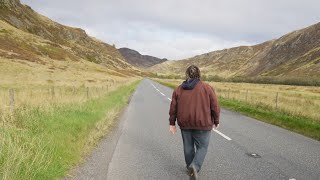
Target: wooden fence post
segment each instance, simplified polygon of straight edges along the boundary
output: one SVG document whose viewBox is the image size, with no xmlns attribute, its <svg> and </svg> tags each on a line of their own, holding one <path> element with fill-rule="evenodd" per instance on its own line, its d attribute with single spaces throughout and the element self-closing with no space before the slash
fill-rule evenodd
<svg viewBox="0 0 320 180">
<path fill-rule="evenodd" d="M 247 103 L 248 99 L 248 90 L 246 90 L 246 96 L 245 100 Z"/>
<path fill-rule="evenodd" d="M 88 100 L 89 98 L 89 88 L 88 86 L 86 91 L 87 97 Z"/>
<path fill-rule="evenodd" d="M 54 85 L 51 89 L 51 94 L 53 100 L 55 96 L 55 90 Z"/>
<path fill-rule="evenodd" d="M 277 91 L 276 96 L 276 109 L 278 109 L 278 99 L 279 93 Z"/>
<path fill-rule="evenodd" d="M 15 93 L 13 89 L 9 89 L 10 104 L 10 111 L 13 112 L 14 111 L 15 101 Z"/>
</svg>

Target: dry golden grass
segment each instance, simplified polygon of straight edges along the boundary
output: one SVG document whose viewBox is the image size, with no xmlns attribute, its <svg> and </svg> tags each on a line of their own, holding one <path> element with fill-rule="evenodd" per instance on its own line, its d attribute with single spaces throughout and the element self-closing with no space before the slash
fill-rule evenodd
<svg viewBox="0 0 320 180">
<path fill-rule="evenodd" d="M 320 122 L 320 87 L 304 86 L 275 85 L 240 83 L 209 82 L 216 90 L 218 95 L 227 98 L 237 100 L 251 104 L 256 106 L 260 106 L 272 109 L 276 109 L 280 111 L 290 115 L 309 118 Z M 176 85 L 180 84 L 183 80 L 162 79 L 158 80 L 163 81 Z M 278 92 L 278 103 L 276 106 L 276 98 Z"/>
<path fill-rule="evenodd" d="M 57 61 L 46 59 L 46 64 L 41 64 L 34 62 L 12 59 L 0 58 L 0 118 L 1 122 L 8 122 L 10 118 L 9 113 L 14 109 L 25 107 L 30 108 L 38 107 L 42 109 L 50 109 L 51 106 L 72 103 L 82 103 L 89 99 L 95 98 L 105 94 L 110 91 L 114 90 L 121 86 L 131 83 L 139 78 L 137 77 L 115 76 L 115 74 L 119 73 L 101 66 L 87 61 L 81 60 L 77 62 L 69 61 Z M 10 91 L 14 91 L 14 102 L 11 102 L 12 98 L 10 95 Z"/>
<path fill-rule="evenodd" d="M 11 118 L 15 118 L 10 115 L 14 109 L 19 109 L 25 111 L 25 113 L 28 113 L 28 109 L 39 108 L 46 111 L 51 111 L 51 107 L 59 105 L 70 104 L 80 104 L 85 102 L 88 100 L 97 98 L 102 96 L 106 94 L 111 91 L 115 90 L 120 87 L 131 83 L 138 78 L 132 78 L 125 81 L 111 81 L 107 83 L 101 84 L 91 85 L 90 87 L 78 86 L 48 86 L 21 88 L 0 88 L 0 118 L 1 122 L 0 127 L 4 125 L 10 125 L 15 121 Z M 13 98 L 9 91 L 13 90 L 14 91 Z"/>
<path fill-rule="evenodd" d="M 122 77 L 118 76 L 116 71 L 110 70 L 100 65 L 83 60 L 77 62 L 67 61 L 57 61 L 49 59 L 45 59 L 45 64 L 41 64 L 23 60 L 0 58 L 0 87 L 24 87 L 49 85 L 58 86 L 96 86 L 114 81 L 126 81 L 126 76 Z"/>
<path fill-rule="evenodd" d="M 42 109 L 50 109 L 51 106 L 57 105 L 61 105 L 71 103 L 82 103 L 88 100 L 99 97 L 107 93 L 116 89 L 121 86 L 128 85 L 126 84 L 131 83 L 135 80 L 133 78 L 127 81 L 111 81 L 111 82 L 95 86 L 86 87 L 82 86 L 45 86 L 39 87 L 17 88 L 0 88 L 0 113 L 3 117 L 10 113 L 10 110 L 25 107 L 39 107 Z M 12 89 L 14 93 L 13 96 L 9 94 Z M 0 118 L 4 121 L 6 119 Z"/>
</svg>

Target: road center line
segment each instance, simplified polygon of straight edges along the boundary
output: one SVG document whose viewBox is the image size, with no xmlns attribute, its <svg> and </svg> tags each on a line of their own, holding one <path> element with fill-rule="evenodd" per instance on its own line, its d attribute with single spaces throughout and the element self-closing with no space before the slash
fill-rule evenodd
<svg viewBox="0 0 320 180">
<path fill-rule="evenodd" d="M 229 141 L 231 140 L 233 140 L 219 131 L 215 129 L 212 129 L 212 131 L 216 132 L 218 134 Z"/>
<path fill-rule="evenodd" d="M 166 96 L 166 95 L 161 92 L 160 93 L 161 95 Z"/>
<path fill-rule="evenodd" d="M 172 101 L 172 99 L 170 98 L 166 98 L 170 101 Z"/>
</svg>

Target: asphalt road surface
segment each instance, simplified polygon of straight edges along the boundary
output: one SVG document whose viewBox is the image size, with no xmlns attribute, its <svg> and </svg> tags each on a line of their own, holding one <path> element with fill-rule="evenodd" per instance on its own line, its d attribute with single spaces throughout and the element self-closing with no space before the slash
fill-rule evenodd
<svg viewBox="0 0 320 180">
<path fill-rule="evenodd" d="M 150 180 L 154 179 L 165 180 L 178 180 L 189 179 L 186 173 L 183 152 L 182 140 L 180 130 L 176 135 L 169 134 L 168 113 L 172 93 L 172 89 L 168 88 L 150 80 L 143 80 L 134 93 L 130 103 L 120 119 L 120 122 L 111 134 L 106 137 L 82 166 L 76 169 L 73 178 L 80 179 L 139 180 Z M 302 180 L 320 180 L 320 142 L 286 130 L 256 120 L 228 110 L 222 109 L 220 127 L 217 131 L 213 131 L 207 155 L 201 171 L 199 175 L 202 180 L 210 179 L 219 180 L 275 180 L 282 179 L 287 180 L 291 179 Z"/>
</svg>

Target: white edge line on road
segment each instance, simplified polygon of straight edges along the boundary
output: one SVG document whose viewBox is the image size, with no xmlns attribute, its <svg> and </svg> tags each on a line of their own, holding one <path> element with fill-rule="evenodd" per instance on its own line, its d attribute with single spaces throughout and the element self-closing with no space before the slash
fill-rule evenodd
<svg viewBox="0 0 320 180">
<path fill-rule="evenodd" d="M 153 83 L 150 83 L 155 89 L 156 87 Z"/>
<path fill-rule="evenodd" d="M 215 129 L 213 129 L 211 130 L 215 132 L 224 138 L 230 141 L 231 140 L 233 140 L 219 131 Z"/>
<path fill-rule="evenodd" d="M 225 135 L 219 131 L 215 129 L 212 129 L 212 131 L 216 132 L 218 134 L 229 141 L 232 140 L 231 138 Z M 161 95 L 165 96 L 165 94 L 164 94 L 151 83 L 151 84 Z M 172 99 L 168 97 L 166 98 L 170 101 L 172 101 Z"/>
</svg>

